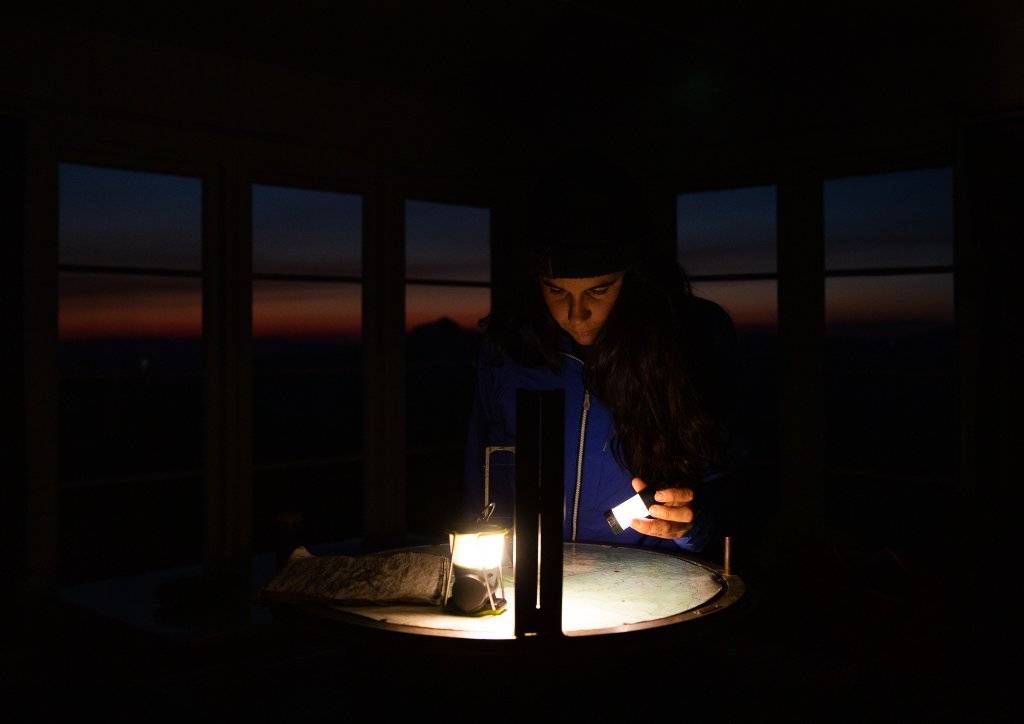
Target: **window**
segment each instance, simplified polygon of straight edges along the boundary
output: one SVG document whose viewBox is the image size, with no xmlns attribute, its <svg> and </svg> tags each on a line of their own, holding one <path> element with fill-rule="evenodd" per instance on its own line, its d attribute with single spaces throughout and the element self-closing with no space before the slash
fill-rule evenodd
<svg viewBox="0 0 1024 724">
<path fill-rule="evenodd" d="M 257 550 L 274 550 L 282 516 L 300 516 L 303 541 L 310 544 L 359 536 L 362 526 L 363 377 L 362 372 L 362 197 L 358 195 L 255 184 L 252 189 L 253 267 L 253 382 L 254 542 Z"/>
<path fill-rule="evenodd" d="M 956 409 L 952 183 L 952 169 L 938 168 L 829 180 L 824 186 L 826 262 L 826 384 L 828 506 L 833 523 L 866 546 L 902 545 L 912 540 L 929 540 L 943 531 L 929 528 L 929 521 L 945 520 L 942 491 L 949 489 L 955 469 L 958 434 Z"/>
<path fill-rule="evenodd" d="M 776 187 L 761 186 L 682 194 L 677 197 L 677 247 L 679 260 L 690 277 L 694 294 L 717 303 L 729 314 L 735 325 L 739 344 L 738 397 L 739 428 L 749 451 L 749 465 L 771 475 L 777 463 L 778 414 L 776 373 L 777 313 L 776 234 Z"/>
<path fill-rule="evenodd" d="M 145 568 L 199 561 L 203 539 L 205 377 L 202 338 L 202 186 L 201 179 L 65 163 L 59 165 L 59 441 L 60 577 L 67 583 L 139 572 Z"/>
<path fill-rule="evenodd" d="M 431 535 L 442 532 L 453 511 L 461 511 L 461 488 L 468 421 L 475 381 L 474 368 L 481 335 L 478 322 L 490 312 L 490 211 L 484 208 L 417 201 L 406 201 L 406 370 L 408 505 L 410 530 Z"/>
</svg>

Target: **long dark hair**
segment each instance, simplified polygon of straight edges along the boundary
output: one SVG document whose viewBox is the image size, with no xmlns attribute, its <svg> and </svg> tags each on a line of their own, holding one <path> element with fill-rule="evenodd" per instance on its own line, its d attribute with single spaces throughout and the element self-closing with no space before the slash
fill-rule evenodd
<svg viewBox="0 0 1024 724">
<path fill-rule="evenodd" d="M 614 422 L 613 452 L 618 462 L 632 474 L 657 487 L 698 484 L 708 466 L 715 462 L 720 445 L 719 434 L 707 411 L 698 379 L 698 358 L 705 342 L 694 314 L 696 306 L 686 274 L 678 264 L 646 258 L 625 269 L 622 288 L 612 310 L 586 354 L 584 381 L 585 387 L 609 408 Z M 497 363 L 503 353 L 519 364 L 558 370 L 565 361 L 558 346 L 563 332 L 544 303 L 538 278 L 542 275 L 538 263 L 527 263 L 515 292 L 507 297 L 508 302 L 481 322 Z"/>
</svg>

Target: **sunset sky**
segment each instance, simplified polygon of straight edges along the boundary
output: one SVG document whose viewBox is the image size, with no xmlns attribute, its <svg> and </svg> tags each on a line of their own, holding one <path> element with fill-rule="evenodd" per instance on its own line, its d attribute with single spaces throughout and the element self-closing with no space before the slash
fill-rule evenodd
<svg viewBox="0 0 1024 724">
<path fill-rule="evenodd" d="M 63 164 L 60 170 L 60 263 L 196 271 L 196 278 L 62 272 L 60 283 L 60 330 L 62 339 L 129 337 L 198 337 L 201 333 L 201 184 L 200 179 Z M 826 263 L 828 269 L 952 264 L 952 175 L 948 168 L 826 181 L 825 190 Z M 256 185 L 253 189 L 254 272 L 358 276 L 361 268 L 362 200 L 360 195 Z M 679 254 L 684 265 L 692 275 L 775 271 L 775 189 L 771 186 L 680 195 L 677 205 Z M 489 210 L 409 200 L 406 207 L 407 274 L 409 278 L 485 282 L 489 281 Z M 254 280 L 254 334 L 258 337 L 358 338 L 361 322 L 360 284 L 344 282 Z M 829 278 L 826 284 L 827 316 L 829 322 L 950 321 L 952 317 L 952 278 L 948 275 L 913 275 L 897 277 Z M 446 316 L 472 330 L 489 309 L 489 288 L 407 285 L 407 330 Z M 721 303 L 739 327 L 776 324 L 776 282 L 770 281 L 695 282 L 695 293 Z"/>
</svg>

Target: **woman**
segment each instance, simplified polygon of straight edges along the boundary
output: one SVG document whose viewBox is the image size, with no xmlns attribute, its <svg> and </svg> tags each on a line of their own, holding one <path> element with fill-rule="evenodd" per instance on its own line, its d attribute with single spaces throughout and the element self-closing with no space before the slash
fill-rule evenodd
<svg viewBox="0 0 1024 724">
<path fill-rule="evenodd" d="M 533 216 L 542 223 L 511 304 L 482 321 L 486 334 L 478 366 L 477 390 L 467 444 L 465 501 L 467 513 L 483 506 L 482 467 L 485 447 L 515 445 L 515 389 L 563 389 L 565 393 L 565 540 L 607 542 L 700 551 L 721 534 L 729 442 L 736 337 L 729 316 L 717 305 L 693 296 L 680 266 L 642 252 L 643 215 L 625 213 L 624 197 L 603 184 L 599 193 L 582 193 L 574 187 L 572 197 L 559 199 L 559 210 L 548 208 Z M 658 489 L 650 518 L 636 520 L 623 533 L 613 533 L 603 514 L 648 485 Z M 498 516 L 511 517 L 513 480 L 509 458 L 493 457 L 490 491 Z"/>
</svg>

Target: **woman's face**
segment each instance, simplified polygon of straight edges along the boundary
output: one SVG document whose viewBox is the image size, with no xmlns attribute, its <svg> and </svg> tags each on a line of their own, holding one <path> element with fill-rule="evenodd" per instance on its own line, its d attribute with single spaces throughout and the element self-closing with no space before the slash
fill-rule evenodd
<svg viewBox="0 0 1024 724">
<path fill-rule="evenodd" d="M 623 271 L 601 276 L 581 278 L 540 278 L 542 295 L 553 318 L 579 344 L 585 346 L 591 345 L 615 304 L 622 287 Z"/>
</svg>

